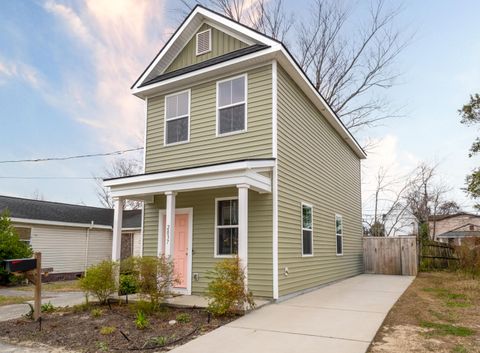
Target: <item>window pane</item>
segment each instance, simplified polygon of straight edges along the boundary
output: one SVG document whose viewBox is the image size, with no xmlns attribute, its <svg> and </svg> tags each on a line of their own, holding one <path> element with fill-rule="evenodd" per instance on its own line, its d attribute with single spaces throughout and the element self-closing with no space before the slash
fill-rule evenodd
<svg viewBox="0 0 480 353">
<path fill-rule="evenodd" d="M 222 226 L 225 225 L 238 225 L 238 200 L 222 200 L 224 201 L 218 201 L 217 224 Z"/>
<path fill-rule="evenodd" d="M 303 254 L 306 255 L 311 255 L 312 253 L 312 231 L 310 230 L 303 230 Z"/>
<path fill-rule="evenodd" d="M 228 108 L 220 109 L 219 114 L 219 132 L 220 134 L 232 132 L 237 131 L 241 131 L 245 129 L 245 104 L 240 105 Z"/>
<path fill-rule="evenodd" d="M 303 228 L 310 229 L 312 229 L 312 208 L 304 205 L 303 208 Z"/>
<path fill-rule="evenodd" d="M 232 80 L 232 104 L 243 102 L 245 99 L 245 77 L 241 77 L 236 79 Z"/>
<path fill-rule="evenodd" d="M 337 249 L 337 254 L 342 254 L 343 252 L 343 240 L 342 236 L 337 235 L 336 237 L 337 239 L 336 245 Z"/>
<path fill-rule="evenodd" d="M 342 218 L 337 217 L 336 220 L 336 234 L 340 234 L 341 235 L 343 231 L 342 223 Z"/>
<path fill-rule="evenodd" d="M 218 87 L 219 91 L 218 93 L 219 95 L 219 107 L 226 106 L 224 105 L 229 105 L 232 103 L 231 90 L 232 85 L 231 81 L 227 81 L 225 82 L 219 83 Z"/>
<path fill-rule="evenodd" d="M 172 117 L 178 116 L 177 113 L 177 96 L 171 96 L 166 98 L 166 118 L 168 119 Z"/>
<path fill-rule="evenodd" d="M 178 95 L 178 105 L 177 116 L 183 116 L 188 114 L 188 96 L 189 96 L 188 92 L 185 92 Z"/>
<path fill-rule="evenodd" d="M 228 255 L 237 254 L 238 250 L 238 228 L 219 228 L 218 231 L 218 255 Z"/>
<path fill-rule="evenodd" d="M 166 142 L 167 144 L 179 142 L 188 140 L 188 117 L 167 121 L 167 131 Z"/>
</svg>

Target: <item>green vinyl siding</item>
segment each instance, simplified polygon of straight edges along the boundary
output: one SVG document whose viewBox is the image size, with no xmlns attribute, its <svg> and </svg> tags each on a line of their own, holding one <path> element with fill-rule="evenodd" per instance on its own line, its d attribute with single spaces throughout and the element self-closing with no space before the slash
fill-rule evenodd
<svg viewBox="0 0 480 353">
<path fill-rule="evenodd" d="M 272 87 L 271 64 L 247 71 L 247 132 L 226 136 L 216 137 L 216 80 L 209 81 L 183 88 L 182 90 L 191 88 L 190 131 L 190 142 L 176 145 L 164 146 L 164 95 L 149 98 L 147 106 L 146 167 L 146 172 L 158 172 L 171 169 L 218 163 L 251 158 L 272 158 Z M 217 80 L 227 78 L 230 76 L 223 76 Z"/>
<path fill-rule="evenodd" d="M 283 69 L 279 65 L 278 70 L 278 192 L 279 206 L 278 219 L 279 245 L 279 292 L 281 296 L 358 274 L 363 272 L 362 245 L 360 160 Z M 313 257 L 302 257 L 301 228 L 301 202 L 313 205 Z M 336 256 L 335 214 L 343 215 L 344 247 L 344 256 Z M 289 270 L 288 277 L 283 273 L 286 266 Z"/>
<path fill-rule="evenodd" d="M 217 189 L 180 193 L 176 197 L 176 208 L 193 208 L 193 248 L 192 273 L 199 273 L 199 281 L 192 280 L 192 294 L 203 295 L 208 283 L 207 272 L 213 269 L 215 262 L 220 260 L 214 257 L 215 215 L 215 198 L 223 197 L 238 196 L 237 188 L 223 188 Z M 272 194 L 260 194 L 250 190 L 249 194 L 248 265 L 248 282 L 249 288 L 256 297 L 272 298 Z M 155 204 L 145 204 L 144 241 L 144 256 L 155 256 L 157 252 L 159 209 L 165 209 L 165 196 L 155 196 Z"/>
<path fill-rule="evenodd" d="M 211 28 L 211 52 L 196 56 L 196 33 L 165 71 L 165 73 L 173 71 L 214 58 L 233 51 L 247 47 L 247 44 L 207 24 L 203 24 L 197 33 Z"/>
</svg>

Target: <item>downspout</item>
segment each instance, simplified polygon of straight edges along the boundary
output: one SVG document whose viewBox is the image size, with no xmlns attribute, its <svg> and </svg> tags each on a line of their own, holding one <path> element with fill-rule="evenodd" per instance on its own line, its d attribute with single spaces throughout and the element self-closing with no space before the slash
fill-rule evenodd
<svg viewBox="0 0 480 353">
<path fill-rule="evenodd" d="M 86 228 L 86 244 L 85 255 L 84 268 L 84 272 L 86 272 L 88 265 L 89 246 L 90 230 L 93 229 L 94 225 L 94 221 L 92 219 L 90 227 Z"/>
</svg>

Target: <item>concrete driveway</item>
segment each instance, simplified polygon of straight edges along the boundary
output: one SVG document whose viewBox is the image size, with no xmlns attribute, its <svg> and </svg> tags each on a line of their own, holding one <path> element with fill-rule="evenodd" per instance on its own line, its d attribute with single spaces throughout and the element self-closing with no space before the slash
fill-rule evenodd
<svg viewBox="0 0 480 353">
<path fill-rule="evenodd" d="M 411 283 L 415 277 L 379 275 L 359 275 L 277 304 L 268 305 L 216 330 L 171 351 L 173 353 L 196 353 L 200 352 L 223 353 L 227 351 L 231 353 L 298 353 L 358 353 L 365 352 L 390 309 Z"/>
</svg>

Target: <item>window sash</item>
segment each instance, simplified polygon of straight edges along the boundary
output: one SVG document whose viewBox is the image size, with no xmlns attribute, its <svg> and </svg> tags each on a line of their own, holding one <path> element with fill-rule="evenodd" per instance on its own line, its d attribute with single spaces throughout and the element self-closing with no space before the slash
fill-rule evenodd
<svg viewBox="0 0 480 353">
<path fill-rule="evenodd" d="M 313 206 L 306 204 L 302 203 L 301 212 L 301 218 L 302 240 L 302 256 L 309 256 L 313 255 Z M 310 241 L 306 244 L 305 236 L 307 233 Z"/>
<path fill-rule="evenodd" d="M 189 116 L 190 108 L 190 95 L 189 91 L 185 91 L 172 94 L 165 97 L 165 117 L 167 121 L 171 120 L 187 117 Z M 185 109 L 187 110 L 183 113 L 182 112 L 183 109 L 180 109 L 179 103 L 181 102 L 180 97 L 182 96 L 186 96 L 186 105 Z M 169 100 L 173 99 L 175 100 L 174 105 L 174 112 L 169 112 Z M 173 115 L 168 115 L 171 113 Z"/>
<path fill-rule="evenodd" d="M 238 253 L 238 231 L 239 227 L 238 222 L 238 198 L 230 198 L 228 199 L 217 199 L 215 207 L 216 216 L 215 227 L 215 257 L 231 257 Z M 229 212 L 229 214 L 225 220 L 230 222 L 232 224 L 220 224 L 222 221 L 222 212 Z M 220 251 L 225 250 L 222 246 L 225 244 L 220 240 L 225 240 L 225 236 L 228 240 L 227 242 L 230 246 L 230 251 Z M 221 230 L 231 230 L 223 235 Z M 223 206 L 222 203 L 228 203 Z"/>
<path fill-rule="evenodd" d="M 164 107 L 165 112 L 164 135 L 164 145 L 173 145 L 190 141 L 189 140 L 190 128 L 190 90 L 179 92 L 165 96 Z M 180 120 L 186 120 L 186 123 L 181 123 Z M 181 104 L 186 104 L 186 106 L 181 106 Z M 177 122 L 179 123 L 172 123 Z"/>
<path fill-rule="evenodd" d="M 336 254 L 339 255 L 343 255 L 343 217 L 336 214 L 335 219 L 335 223 L 336 243 Z"/>
<path fill-rule="evenodd" d="M 313 230 L 309 229 L 302 229 L 302 255 L 313 255 Z M 309 234 L 310 240 L 309 242 L 306 242 L 306 236 L 305 238 L 306 233 Z"/>
</svg>

